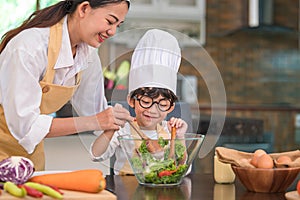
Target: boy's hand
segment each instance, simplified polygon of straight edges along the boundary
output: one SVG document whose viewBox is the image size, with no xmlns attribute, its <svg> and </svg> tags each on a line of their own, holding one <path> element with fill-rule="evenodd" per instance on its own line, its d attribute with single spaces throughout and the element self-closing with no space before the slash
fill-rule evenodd
<svg viewBox="0 0 300 200">
<path fill-rule="evenodd" d="M 177 138 L 184 138 L 184 134 L 186 133 L 188 126 L 186 122 L 180 118 L 178 118 L 172 117 L 168 122 L 168 127 L 169 131 L 171 131 L 171 127 L 175 127 L 176 129 L 176 134 Z"/>
</svg>

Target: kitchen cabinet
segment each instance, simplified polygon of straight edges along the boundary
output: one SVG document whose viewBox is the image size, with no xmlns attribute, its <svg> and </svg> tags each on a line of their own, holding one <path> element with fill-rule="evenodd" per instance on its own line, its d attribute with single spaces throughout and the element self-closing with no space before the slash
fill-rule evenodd
<svg viewBox="0 0 300 200">
<path fill-rule="evenodd" d="M 205 21 L 206 9 L 206 0 L 184 0 L 186 1 L 178 0 L 132 0 L 130 9 L 126 18 L 125 22 L 122 26 L 121 31 L 148 27 L 152 27 L 168 29 L 175 30 L 181 33 L 183 33 L 195 39 L 202 44 L 206 43 L 205 42 L 205 29 L 206 25 Z M 123 42 L 130 42 L 131 40 L 124 39 Z M 132 38 L 140 38 L 138 37 L 130 36 Z"/>
</svg>

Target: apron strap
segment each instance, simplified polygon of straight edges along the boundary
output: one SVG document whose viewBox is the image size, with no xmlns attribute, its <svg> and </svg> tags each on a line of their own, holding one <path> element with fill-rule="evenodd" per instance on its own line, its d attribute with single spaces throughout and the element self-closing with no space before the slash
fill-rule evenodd
<svg viewBox="0 0 300 200">
<path fill-rule="evenodd" d="M 62 25 L 64 21 L 65 18 L 63 18 L 60 22 L 56 24 L 52 27 L 50 29 L 50 34 L 48 50 L 48 64 L 45 75 L 42 81 L 46 82 L 47 83 L 53 83 L 55 72 L 54 67 L 58 57 L 62 41 Z"/>
</svg>

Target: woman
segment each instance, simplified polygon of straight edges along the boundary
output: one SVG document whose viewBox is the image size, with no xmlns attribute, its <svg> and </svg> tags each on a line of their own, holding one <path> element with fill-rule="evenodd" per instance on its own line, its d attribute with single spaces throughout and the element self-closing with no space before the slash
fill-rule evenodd
<svg viewBox="0 0 300 200">
<path fill-rule="evenodd" d="M 129 8 L 130 0 L 67 0 L 33 13 L 22 25 L 8 32 L 3 36 L 0 46 L 0 160 L 16 155 L 27 157 L 32 160 L 37 170 L 44 170 L 45 164 L 43 138 L 61 136 L 86 131 L 118 130 L 120 126 L 123 127 L 126 121 L 132 119 L 128 111 L 121 107 L 108 107 L 104 94 L 102 68 L 96 48 L 108 38 L 114 35 L 117 29 L 124 20 Z M 53 118 L 50 114 L 57 111 L 70 100 L 79 117 L 61 118 Z"/>
</svg>

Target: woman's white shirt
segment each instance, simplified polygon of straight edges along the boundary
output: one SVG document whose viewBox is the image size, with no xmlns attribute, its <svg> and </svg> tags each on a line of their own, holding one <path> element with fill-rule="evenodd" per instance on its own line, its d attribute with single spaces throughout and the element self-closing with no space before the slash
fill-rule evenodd
<svg viewBox="0 0 300 200">
<path fill-rule="evenodd" d="M 53 117 L 49 115 L 40 114 L 40 107 L 42 92 L 39 82 L 44 77 L 48 62 L 47 55 L 50 28 L 32 28 L 23 31 L 13 38 L 7 45 L 0 55 L 0 103 L 3 107 L 7 124 L 10 131 L 28 153 L 32 153 L 36 145 L 43 140 L 49 131 Z M 107 107 L 107 102 L 104 95 L 104 84 L 101 63 L 96 49 L 89 46 L 83 43 L 78 45 L 75 58 L 73 59 L 67 25 L 66 18 L 63 25 L 63 35 L 62 44 L 57 61 L 54 67 L 56 71 L 53 83 L 64 86 L 71 86 L 75 84 L 75 76 L 78 72 L 83 70 L 81 83 L 71 100 L 71 102 L 78 115 L 92 115 L 101 111 Z"/>
</svg>

